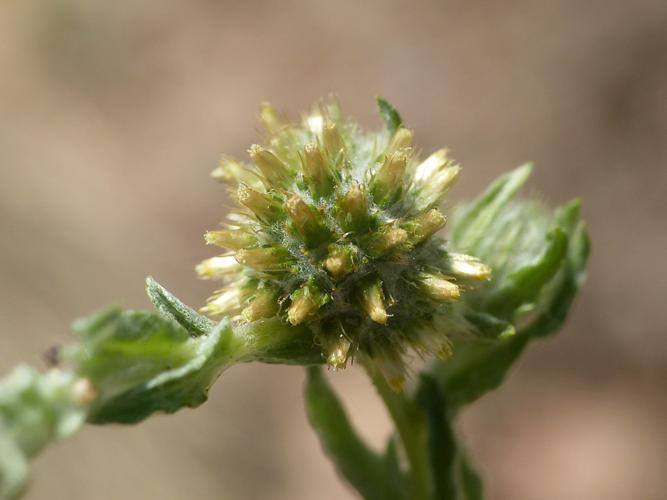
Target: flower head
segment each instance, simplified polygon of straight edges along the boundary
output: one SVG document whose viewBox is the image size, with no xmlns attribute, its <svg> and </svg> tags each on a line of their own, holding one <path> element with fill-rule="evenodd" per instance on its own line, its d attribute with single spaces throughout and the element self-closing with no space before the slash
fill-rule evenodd
<svg viewBox="0 0 667 500">
<path fill-rule="evenodd" d="M 298 123 L 284 122 L 268 103 L 263 105 L 260 116 L 267 133 L 264 144 L 249 147 L 250 164 L 224 159 L 212 175 L 232 188 L 240 207 L 228 216 L 225 229 L 206 233 L 206 242 L 225 248 L 228 253 L 206 260 L 197 268 L 202 278 L 218 278 L 226 282 L 203 309 L 208 314 L 229 316 L 238 322 L 251 322 L 277 316 L 290 325 L 307 325 L 326 362 L 333 368 L 342 368 L 356 355 L 380 369 L 394 386 L 400 386 L 406 372 L 408 352 L 429 353 L 442 356 L 450 352 L 450 336 L 466 328 L 454 305 L 467 288 L 490 277 L 490 269 L 474 257 L 447 252 L 444 240 L 436 235 L 447 223 L 441 208 L 442 200 L 461 170 L 443 148 L 422 161 L 412 143 L 414 133 L 401 125 L 395 110 L 381 132 L 365 133 L 354 123 L 343 120 L 337 103 L 325 102 Z"/>
</svg>

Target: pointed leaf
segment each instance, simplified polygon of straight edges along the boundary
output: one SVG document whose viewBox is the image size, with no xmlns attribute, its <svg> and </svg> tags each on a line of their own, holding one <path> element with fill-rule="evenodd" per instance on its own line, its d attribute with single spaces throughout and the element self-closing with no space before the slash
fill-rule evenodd
<svg viewBox="0 0 667 500">
<path fill-rule="evenodd" d="M 562 269 L 543 293 L 533 314 L 533 320 L 528 326 L 524 328 L 522 334 L 534 337 L 546 335 L 553 332 L 560 327 L 565 320 L 575 297 L 585 278 L 586 272 L 586 264 L 590 251 L 590 240 L 584 225 L 579 219 L 580 205 L 579 201 L 573 201 L 558 209 L 556 219 L 569 235 L 569 242 L 566 259 Z"/>
<path fill-rule="evenodd" d="M 90 411 L 89 421 L 95 423 L 117 422 L 132 423 L 141 420 L 156 411 L 173 412 L 183 407 L 195 407 L 206 400 L 208 388 L 226 366 L 234 360 L 239 348 L 228 320 L 223 320 L 206 335 L 192 337 L 180 325 L 151 313 L 135 311 L 110 311 L 76 324 L 75 328 L 82 340 L 82 344 L 70 347 L 65 355 L 76 364 L 78 373 L 92 381 L 100 395 Z"/>
<path fill-rule="evenodd" d="M 498 386 L 530 340 L 553 331 L 562 324 L 576 293 L 583 282 L 590 243 L 584 227 L 579 220 L 579 203 L 574 201 L 558 209 L 551 222 L 547 222 L 539 213 L 539 209 L 530 204 L 514 203 L 509 213 L 502 214 L 494 223 L 516 221 L 522 231 L 520 237 L 509 239 L 517 247 L 507 246 L 493 255 L 491 245 L 481 258 L 495 259 L 500 267 L 499 274 L 494 268 L 494 280 L 485 287 L 463 297 L 470 309 L 464 315 L 482 334 L 478 339 L 457 339 L 454 344 L 454 356 L 446 361 L 434 363 L 432 371 L 453 412 Z M 517 333 L 512 336 L 503 335 L 497 340 L 483 338 L 485 333 L 502 330 L 502 325 L 520 316 L 521 323 L 513 325 Z M 551 232 L 545 244 L 539 242 L 545 228 L 555 223 L 556 227 Z M 486 230 L 498 241 L 498 230 L 492 223 Z M 533 305 L 528 312 L 521 312 L 525 304 Z M 502 252 L 511 257 L 503 261 Z"/>
<path fill-rule="evenodd" d="M 385 124 L 385 127 L 391 136 L 397 131 L 402 124 L 402 118 L 396 109 L 383 97 L 377 97 L 376 100 L 379 111 Z"/>
<path fill-rule="evenodd" d="M 4 426 L 0 420 L 0 499 L 12 499 L 17 497 L 24 489 L 28 479 L 29 467 L 27 458 Z"/>
<path fill-rule="evenodd" d="M 519 356 L 526 344 L 527 337 L 516 335 L 511 337 L 495 340 L 478 339 L 454 344 L 454 356 L 445 361 L 434 363 L 431 368 L 431 372 L 441 388 L 442 392 L 446 394 L 450 412 L 455 413 L 461 407 L 474 401 L 487 392 L 496 388 L 502 383 L 509 368 Z"/>
<path fill-rule="evenodd" d="M 0 381 L 0 498 L 13 498 L 21 492 L 28 478 L 28 460 L 50 443 L 69 436 L 76 432 L 85 421 L 86 409 L 81 392 L 77 391 L 77 377 L 71 373 L 54 370 L 42 373 L 26 365 L 19 365 L 7 376 Z"/>
<path fill-rule="evenodd" d="M 318 436 L 322 446 L 333 462 L 339 473 L 367 500 L 403 499 L 398 490 L 391 488 L 382 457 L 368 448 L 359 437 L 349 421 L 344 409 L 323 375 L 320 368 L 310 367 L 307 373 L 307 380 L 304 395 L 307 413 L 311 424 Z"/>
<path fill-rule="evenodd" d="M 193 336 L 197 336 L 206 334 L 215 326 L 214 322 L 203 316 L 184 304 L 176 297 L 168 291 L 151 277 L 146 278 L 146 291 L 151 301 L 162 316 L 166 318 L 174 320 Z"/>
<path fill-rule="evenodd" d="M 498 178 L 479 198 L 470 204 L 463 207 L 450 224 L 452 243 L 459 249 L 466 252 L 471 252 L 476 255 L 475 250 L 484 237 L 485 233 L 501 211 L 514 196 L 527 180 L 532 172 L 532 164 L 526 164 Z"/>
<path fill-rule="evenodd" d="M 525 304 L 531 304 L 536 300 L 543 287 L 554 277 L 561 267 L 562 262 L 566 255 L 568 243 L 567 235 L 560 228 L 556 227 L 546 235 L 546 245 L 541 255 L 524 266 L 506 274 L 488 299 L 487 310 L 499 317 L 511 320 L 519 307 Z"/>
</svg>

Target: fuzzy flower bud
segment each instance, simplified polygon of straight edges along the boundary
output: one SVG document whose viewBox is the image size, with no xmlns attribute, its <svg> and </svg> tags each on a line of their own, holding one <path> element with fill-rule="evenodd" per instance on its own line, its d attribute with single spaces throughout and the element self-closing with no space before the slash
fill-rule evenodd
<svg viewBox="0 0 667 500">
<path fill-rule="evenodd" d="M 438 209 L 432 209 L 424 212 L 408 223 L 405 227 L 409 234 L 411 243 L 416 244 L 421 242 L 429 238 L 445 226 L 446 222 L 446 218 Z"/>
<path fill-rule="evenodd" d="M 424 273 L 419 274 L 419 280 L 422 288 L 427 295 L 434 300 L 443 301 L 450 301 L 457 300 L 460 296 L 460 288 L 455 284 L 441 276 L 436 274 Z"/>
<path fill-rule="evenodd" d="M 286 249 L 273 247 L 275 248 L 264 248 L 246 249 L 240 250 L 236 253 L 235 257 L 238 263 L 244 266 L 249 266 L 259 270 L 268 271 L 275 271 L 285 269 L 289 262 L 290 258 L 289 252 Z"/>
<path fill-rule="evenodd" d="M 235 313 L 241 309 L 243 301 L 246 297 L 246 294 L 238 282 L 228 288 L 224 289 L 210 299 L 205 307 L 202 308 L 202 311 L 208 314 L 216 316 L 221 315 L 227 315 Z"/>
<path fill-rule="evenodd" d="M 328 297 L 322 293 L 314 284 L 310 283 L 305 285 L 291 295 L 291 305 L 288 310 L 287 316 L 289 321 L 292 325 L 296 325 L 300 324 L 315 313 L 318 309 L 328 301 Z"/>
<path fill-rule="evenodd" d="M 456 180 L 460 171 L 460 167 L 450 160 L 446 149 L 442 149 L 434 153 L 423 162 L 416 167 L 412 184 L 412 190 L 415 192 L 416 204 L 419 209 L 426 208 L 435 204 L 439 203 L 449 190 Z"/>
<path fill-rule="evenodd" d="M 336 160 L 340 154 L 345 152 L 345 145 L 338 129 L 335 123 L 327 123 L 323 131 L 323 140 L 325 148 L 331 161 L 336 161 Z"/>
<path fill-rule="evenodd" d="M 260 219 L 267 222 L 273 221 L 281 217 L 283 213 L 279 202 L 270 195 L 258 192 L 244 184 L 238 186 L 237 195 L 239 202 L 249 209 Z"/>
<path fill-rule="evenodd" d="M 327 364 L 335 370 L 346 367 L 347 362 L 351 345 L 350 341 L 341 334 L 332 342 L 330 344 L 327 349 Z"/>
<path fill-rule="evenodd" d="M 211 244 L 232 250 L 237 250 L 255 245 L 258 242 L 256 236 L 242 229 L 234 229 L 230 230 L 208 231 L 205 235 L 205 240 L 207 244 Z"/>
<path fill-rule="evenodd" d="M 365 242 L 364 247 L 371 256 L 378 257 L 387 254 L 397 249 L 408 240 L 408 232 L 402 228 L 391 226 L 385 226 L 369 237 Z"/>
<path fill-rule="evenodd" d="M 313 208 L 309 206 L 296 194 L 290 197 L 285 206 L 293 222 L 297 232 L 303 237 L 306 246 L 313 247 L 325 242 L 329 238 L 330 234 L 321 217 Z"/>
<path fill-rule="evenodd" d="M 211 177 L 220 183 L 235 184 L 244 183 L 255 188 L 259 188 L 262 184 L 260 177 L 247 166 L 235 160 L 229 159 L 223 159 L 215 170 L 211 173 Z"/>
<path fill-rule="evenodd" d="M 396 194 L 401 191 L 403 177 L 405 173 L 407 165 L 407 154 L 403 151 L 398 151 L 387 156 L 383 164 L 375 175 L 371 184 L 371 192 L 374 196 L 376 202 L 382 205 L 385 205 L 391 202 Z"/>
<path fill-rule="evenodd" d="M 357 354 L 376 366 L 396 388 L 404 381 L 409 351 L 441 355 L 444 346 L 449 346 L 447 332 L 464 330 L 467 324 L 460 313 L 446 316 L 462 292 L 459 281 L 470 287 L 489 276 L 488 267 L 472 257 L 449 253 L 437 233 L 445 224 L 446 218 L 437 208 L 459 171 L 442 149 L 421 162 L 412 146 L 414 133 L 401 125 L 396 113 L 385 114 L 387 129 L 374 134 L 363 133 L 356 124 L 343 120 L 336 103 L 325 103 L 297 124 L 284 122 L 269 105 L 263 105 L 260 116 L 268 134 L 265 145 L 253 145 L 249 152 L 259 172 L 228 162 L 224 175 L 239 182 L 237 197 L 244 209 L 228 216 L 235 227 L 207 233 L 206 241 L 233 250 L 236 254 L 204 261 L 197 270 L 203 278 L 235 279 L 210 300 L 204 311 L 213 314 L 229 314 L 238 321 L 252 322 L 277 316 L 280 324 L 299 325 L 300 335 L 312 335 L 312 345 L 321 348 L 322 359 L 334 368 L 341 368 Z M 247 180 L 254 175 L 262 184 Z"/>
<path fill-rule="evenodd" d="M 318 145 L 314 143 L 308 143 L 304 148 L 304 157 L 303 161 L 304 171 L 304 176 L 309 184 L 315 196 L 320 197 L 329 195 L 333 190 L 334 185 L 331 171 L 328 164 L 323 157 Z"/>
<path fill-rule="evenodd" d="M 342 228 L 347 231 L 362 232 L 366 229 L 369 221 L 368 202 L 368 198 L 366 194 L 359 185 L 353 184 L 342 197 L 339 202 L 339 217 Z"/>
<path fill-rule="evenodd" d="M 272 152 L 256 144 L 251 146 L 248 152 L 253 161 L 269 184 L 284 185 L 290 181 L 291 173 L 287 166 Z"/>
<path fill-rule="evenodd" d="M 461 278 L 483 281 L 487 280 L 491 278 L 491 268 L 476 258 L 468 255 L 457 253 L 449 253 L 449 264 L 452 273 Z"/>
<path fill-rule="evenodd" d="M 414 134 L 413 131 L 407 129 L 402 127 L 396 131 L 389 144 L 384 154 L 388 157 L 401 150 L 407 149 L 411 146 Z"/>
<path fill-rule="evenodd" d="M 200 278 L 205 279 L 219 279 L 239 272 L 242 268 L 233 255 L 225 255 L 206 259 L 197 266 L 196 271 Z"/>
<path fill-rule="evenodd" d="M 337 245 L 330 246 L 328 255 L 325 261 L 325 267 L 330 274 L 336 279 L 339 279 L 348 274 L 354 271 L 355 267 L 353 257 L 354 253 L 352 249 L 348 247 Z"/>
<path fill-rule="evenodd" d="M 387 323 L 388 315 L 385 306 L 385 300 L 381 282 L 379 280 L 371 283 L 362 289 L 362 303 L 364 310 L 370 319 L 375 322 L 383 325 Z"/>
<path fill-rule="evenodd" d="M 251 302 L 242 312 L 242 316 L 246 321 L 251 322 L 264 318 L 268 318 L 274 316 L 278 311 L 278 303 L 276 299 L 278 295 L 275 290 L 269 287 L 263 288 L 265 289 L 258 290 Z"/>
</svg>

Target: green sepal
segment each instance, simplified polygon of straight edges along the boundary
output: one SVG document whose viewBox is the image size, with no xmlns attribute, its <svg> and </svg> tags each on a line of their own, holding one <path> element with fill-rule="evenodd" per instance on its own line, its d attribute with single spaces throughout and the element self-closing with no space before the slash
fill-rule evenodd
<svg viewBox="0 0 667 500">
<path fill-rule="evenodd" d="M 385 98 L 378 96 L 376 99 L 377 106 L 385 125 L 385 127 L 391 137 L 397 131 L 402 124 L 402 119 L 398 111 Z"/>
<path fill-rule="evenodd" d="M 352 485 L 365 500 L 399 500 L 408 498 L 402 486 L 402 476 L 396 474 L 396 465 L 395 449 L 390 445 L 386 458 L 368 448 L 358 435 L 352 426 L 343 407 L 335 393 L 318 367 L 310 367 L 307 371 L 307 377 L 304 395 L 306 409 L 309 420 L 318 437 L 325 452 L 331 459 L 340 475 Z"/>
</svg>

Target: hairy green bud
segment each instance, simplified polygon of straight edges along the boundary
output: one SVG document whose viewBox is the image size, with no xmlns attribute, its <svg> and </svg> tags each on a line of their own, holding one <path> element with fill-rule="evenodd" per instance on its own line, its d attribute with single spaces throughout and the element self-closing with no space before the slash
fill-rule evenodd
<svg viewBox="0 0 667 500">
<path fill-rule="evenodd" d="M 228 315 L 241 325 L 274 316 L 286 324 L 303 326 L 311 332 L 313 345 L 320 347 L 323 359 L 333 368 L 341 368 L 357 354 L 377 365 L 395 387 L 404 379 L 410 352 L 442 354 L 448 334 L 470 330 L 464 316 L 453 307 L 465 290 L 490 277 L 490 269 L 473 257 L 459 253 L 450 255 L 438 233 L 447 220 L 438 207 L 460 171 L 442 149 L 421 162 L 412 145 L 415 133 L 400 124 L 398 114 L 383 101 L 379 103 L 388 127 L 376 133 L 364 133 L 355 123 L 344 121 L 336 104 L 324 103 L 298 123 L 285 123 L 267 103 L 262 106 L 260 117 L 268 133 L 265 145 L 253 145 L 248 152 L 256 170 L 228 160 L 226 174 L 215 176 L 236 188 L 239 203 L 248 210 L 232 214 L 233 228 L 207 233 L 207 242 L 230 249 L 239 268 L 233 265 L 230 255 L 207 260 L 197 269 L 203 278 L 221 278 L 229 283 L 211 299 L 202 311 L 214 315 Z M 261 180 L 261 185 L 247 181 L 254 177 Z"/>
</svg>

